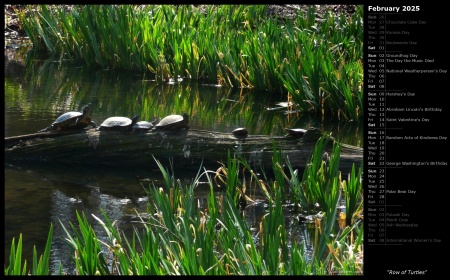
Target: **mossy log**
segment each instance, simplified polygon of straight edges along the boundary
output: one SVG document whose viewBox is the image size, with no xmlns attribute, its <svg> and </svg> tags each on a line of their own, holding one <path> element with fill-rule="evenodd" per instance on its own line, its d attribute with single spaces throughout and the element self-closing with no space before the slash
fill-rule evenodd
<svg viewBox="0 0 450 280">
<path fill-rule="evenodd" d="M 282 152 L 283 163 L 288 159 L 292 167 L 301 169 L 305 167 L 314 149 L 316 142 L 322 134 L 315 131 L 306 133 L 304 137 L 300 138 L 287 136 L 250 135 L 243 137 L 235 136 L 231 133 L 225 133 L 192 129 L 175 131 L 122 132 L 118 131 L 98 131 L 94 129 L 90 129 L 82 131 L 49 132 L 5 138 L 5 161 L 38 161 L 87 165 L 124 166 L 141 166 L 150 165 L 155 166 L 155 159 L 166 165 L 170 163 L 175 167 L 198 169 L 202 163 L 206 169 L 216 168 L 227 161 L 229 151 L 231 156 L 242 157 L 253 167 L 260 167 L 270 171 L 273 165 L 272 160 L 275 147 Z M 340 167 L 341 172 L 349 172 L 353 164 L 357 167 L 362 164 L 363 148 L 341 144 Z M 332 140 L 327 147 L 327 152 L 331 154 L 332 146 Z"/>
</svg>

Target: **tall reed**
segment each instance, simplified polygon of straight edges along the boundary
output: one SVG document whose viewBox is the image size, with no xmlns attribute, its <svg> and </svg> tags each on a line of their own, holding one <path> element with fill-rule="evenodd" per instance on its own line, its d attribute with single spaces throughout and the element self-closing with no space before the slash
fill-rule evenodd
<svg viewBox="0 0 450 280">
<path fill-rule="evenodd" d="M 22 234 L 20 234 L 16 249 L 15 239 L 13 237 L 9 260 L 9 267 L 5 263 L 4 275 L 50 275 L 50 256 L 51 246 L 53 235 L 53 224 L 50 224 L 50 227 L 44 252 L 38 259 L 37 254 L 36 247 L 34 247 L 33 252 L 32 267 L 31 271 L 27 271 L 27 261 L 22 259 Z"/>
<path fill-rule="evenodd" d="M 49 7 L 45 5 L 30 6 L 19 15 L 25 31 L 30 38 L 36 51 L 45 51 L 57 57 L 97 68 L 123 69 L 127 71 L 150 72 L 155 75 L 155 79 L 162 82 L 181 77 L 192 80 L 235 87 L 264 89 L 273 92 L 288 93 L 301 111 L 336 117 L 343 120 L 360 121 L 363 111 L 363 47 L 363 6 L 358 6 L 353 16 L 335 15 L 331 12 L 326 12 L 322 21 L 315 20 L 315 7 L 311 5 L 304 15 L 300 13 L 293 20 L 280 23 L 279 19 L 266 16 L 266 5 L 223 5 L 207 6 L 205 15 L 191 5 L 75 5 L 70 12 L 61 7 Z"/>
<path fill-rule="evenodd" d="M 338 170 L 339 160 L 339 144 L 334 143 L 329 160 L 322 157 L 330 137 L 321 137 L 318 142 L 301 181 L 297 172 L 290 172 L 290 176 L 298 177 L 292 180 L 280 167 L 273 170 L 280 173 L 272 183 L 262 181 L 244 159 L 228 156 L 228 164 L 222 166 L 221 177 L 227 189 L 219 192 L 211 176 L 218 173 L 201 169 L 189 185 L 183 186 L 180 181 L 175 179 L 173 168 L 166 168 L 155 158 L 164 179 L 164 187 L 158 187 L 153 183 L 143 187 L 147 190 L 149 199 L 148 213 L 138 214 L 141 223 L 135 224 L 131 237 L 119 229 L 115 222 L 111 222 L 104 212 L 102 218 L 94 216 L 106 232 L 107 239 L 100 240 L 84 214 L 77 213 L 78 228 L 71 221 L 70 231 L 61 224 L 67 235 L 66 241 L 72 250 L 77 275 L 323 275 L 336 274 L 357 275 L 362 274 L 363 232 L 362 219 L 358 214 L 362 201 L 359 185 L 361 172 L 352 171 L 346 184 L 342 180 Z M 317 202 L 319 207 L 312 220 L 314 250 L 312 258 L 305 256 L 304 246 L 292 236 L 288 237 L 284 205 L 291 196 L 284 195 L 286 187 L 292 191 L 297 188 L 294 194 L 302 210 Z M 267 211 L 259 222 L 255 233 L 245 219 L 245 207 L 239 207 L 239 199 L 246 198 L 245 178 L 238 180 L 242 172 L 241 165 L 247 170 L 268 199 Z M 13 241 L 9 266 L 5 270 L 5 274 L 26 274 L 26 265 L 21 268 L 21 238 L 16 251 Z M 352 217 L 351 224 L 340 226 L 337 211 L 343 191 L 348 202 L 348 214 Z M 205 207 L 200 205 L 195 195 L 196 188 L 203 177 L 207 179 L 209 190 Z M 33 271 L 33 275 L 48 274 L 48 266 L 43 265 Z M 51 241 L 50 233 L 43 261 L 48 260 Z M 280 161 L 279 152 L 274 145 L 274 156 Z M 287 161 L 288 170 L 293 170 Z"/>
</svg>

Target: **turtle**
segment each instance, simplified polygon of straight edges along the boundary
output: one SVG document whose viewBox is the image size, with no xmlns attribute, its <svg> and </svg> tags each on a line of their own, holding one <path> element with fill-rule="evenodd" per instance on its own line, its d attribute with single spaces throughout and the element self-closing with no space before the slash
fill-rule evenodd
<svg viewBox="0 0 450 280">
<path fill-rule="evenodd" d="M 237 128 L 232 131 L 232 134 L 236 137 L 244 137 L 248 136 L 248 131 L 244 128 Z"/>
<path fill-rule="evenodd" d="M 184 129 L 182 128 L 188 129 L 189 127 L 189 118 L 188 114 L 184 111 L 183 115 L 177 115 L 175 114 L 164 117 L 155 127 L 154 129 L 161 130 L 171 130 Z"/>
<path fill-rule="evenodd" d="M 83 107 L 82 112 L 73 111 L 67 112 L 59 116 L 50 126 L 39 131 L 40 132 L 59 130 L 78 129 L 82 129 L 90 125 L 94 128 L 97 126 L 95 122 L 91 120 L 90 116 L 92 109 L 92 102 Z"/>
<path fill-rule="evenodd" d="M 285 129 L 290 133 L 285 136 L 290 136 L 298 138 L 302 138 L 303 141 L 313 141 L 319 139 L 320 136 L 323 135 L 323 134 L 320 129 L 313 127 L 309 127 L 307 130 L 303 129 Z"/>
<path fill-rule="evenodd" d="M 286 128 L 286 131 L 289 133 L 285 136 L 293 136 L 299 138 L 303 137 L 304 135 L 308 130 L 300 128 Z"/>
<path fill-rule="evenodd" d="M 154 126 L 154 122 L 142 121 L 140 121 L 136 123 L 132 126 L 133 131 L 147 131 L 153 128 Z"/>
<path fill-rule="evenodd" d="M 98 129 L 99 130 L 111 130 L 126 131 L 131 130 L 133 126 L 137 121 L 139 117 L 139 115 L 137 115 L 130 119 L 126 117 L 116 116 L 105 119 Z"/>
</svg>

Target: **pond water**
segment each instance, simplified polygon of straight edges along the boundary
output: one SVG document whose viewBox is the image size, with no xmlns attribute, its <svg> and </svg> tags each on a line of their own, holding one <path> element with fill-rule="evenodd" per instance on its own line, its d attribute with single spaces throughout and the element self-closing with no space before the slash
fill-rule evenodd
<svg viewBox="0 0 450 280">
<path fill-rule="evenodd" d="M 284 135 L 286 127 L 297 128 L 317 127 L 329 132 L 343 143 L 362 147 L 362 126 L 351 123 L 343 123 L 333 119 L 323 119 L 295 110 L 285 95 L 247 89 L 233 89 L 211 85 L 202 85 L 186 81 L 162 84 L 140 74 L 85 69 L 48 60 L 35 59 L 22 64 L 11 62 L 5 63 L 5 137 L 34 133 L 48 126 L 61 114 L 68 111 L 79 111 L 85 104 L 92 102 L 94 107 L 92 118 L 98 124 L 110 116 L 133 116 L 140 113 L 141 120 L 157 120 L 169 114 L 187 112 L 191 117 L 190 128 L 226 132 L 238 127 L 246 127 L 251 134 Z M 52 247 L 52 274 L 56 273 L 60 262 L 68 275 L 73 273 L 73 267 L 68 246 L 64 244 L 65 234 L 60 224 L 60 220 L 68 229 L 70 221 L 76 224 L 76 211 L 85 213 L 100 238 L 106 238 L 103 230 L 91 215 L 102 217 L 100 209 L 104 210 L 111 220 L 117 220 L 119 228 L 130 232 L 138 213 L 145 213 L 148 200 L 145 191 L 150 183 L 143 183 L 140 179 L 150 179 L 156 186 L 162 182 L 160 171 L 148 166 L 131 167 L 125 166 L 117 168 L 75 164 L 31 163 L 5 162 L 5 261 L 9 256 L 12 239 L 23 235 L 23 255 L 31 268 L 32 250 L 35 245 L 39 256 L 43 252 L 50 224 L 54 224 L 54 235 Z M 247 222 L 256 228 L 264 210 L 264 198 L 257 190 L 249 190 L 256 203 L 245 210 Z M 186 170 L 174 170 L 174 175 L 188 186 L 198 171 Z M 309 232 L 306 226 L 289 226 L 290 234 L 307 241 Z M 205 203 L 208 189 L 199 185 L 195 193 L 200 205 Z"/>
</svg>

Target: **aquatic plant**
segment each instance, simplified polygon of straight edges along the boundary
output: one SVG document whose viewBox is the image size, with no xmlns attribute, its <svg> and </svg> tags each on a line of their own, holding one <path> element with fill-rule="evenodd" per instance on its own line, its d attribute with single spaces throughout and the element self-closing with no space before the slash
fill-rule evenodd
<svg viewBox="0 0 450 280">
<path fill-rule="evenodd" d="M 175 178 L 173 168 L 167 168 L 155 159 L 163 176 L 164 187 L 157 187 L 153 182 L 144 187 L 149 197 L 147 213 L 136 213 L 141 222 L 135 224 L 131 236 L 127 235 L 102 211 L 103 218 L 92 215 L 105 230 L 107 238 L 100 240 L 84 214 L 76 212 L 77 224 L 70 222 L 70 230 L 61 225 L 66 233 L 66 243 L 71 249 L 76 275 L 328 275 L 333 274 L 362 275 L 363 225 L 360 211 L 363 202 L 360 184 L 361 171 L 352 170 L 347 181 L 342 181 L 339 170 L 339 144 L 334 141 L 330 157 L 322 157 L 330 139 L 325 135 L 319 139 L 301 180 L 297 171 L 280 157 L 280 152 L 274 144 L 274 172 L 278 173 L 271 182 L 264 182 L 251 168 L 245 160 L 229 153 L 227 161 L 218 171 L 200 169 L 189 185 L 185 186 Z M 314 250 L 311 257 L 305 253 L 305 245 L 289 235 L 285 217 L 285 206 L 293 202 L 298 203 L 296 213 L 310 212 L 312 220 L 308 227 L 313 231 L 312 241 Z M 267 197 L 267 208 L 255 232 L 245 220 L 245 204 L 253 201 L 246 188 L 252 184 L 258 186 Z M 21 268 L 21 237 L 16 251 L 13 243 L 10 256 L 10 265 L 5 270 L 5 274 L 26 274 L 26 264 Z M 35 275 L 48 274 L 48 263 L 52 232 L 51 228 L 44 257 L 37 265 L 35 253 L 33 263 L 36 268 L 30 274 Z M 206 206 L 201 207 L 195 198 L 195 190 L 202 178 L 206 178 L 209 189 Z M 345 198 L 350 222 L 346 224 L 338 212 L 342 194 Z M 246 181 L 242 169 L 250 175 L 250 182 Z M 288 175 L 281 167 L 282 163 L 287 165 Z M 225 190 L 217 191 L 218 181 Z M 301 222 L 295 219 L 288 224 Z M 313 210 L 310 205 L 318 205 Z"/>
<path fill-rule="evenodd" d="M 23 28 L 33 44 L 33 50 L 40 52 L 47 52 L 61 60 L 69 60 L 77 64 L 81 63 L 90 67 L 106 69 L 120 69 L 142 73 L 151 72 L 157 81 L 164 82 L 181 77 L 188 80 L 234 87 L 263 89 L 274 93 L 281 92 L 289 96 L 301 111 L 348 120 L 361 121 L 363 112 L 363 8 L 359 5 L 352 16 L 336 15 L 327 11 L 321 21 L 315 19 L 315 6 L 310 6 L 305 13 L 299 13 L 295 19 L 281 22 L 276 18 L 266 16 L 266 5 L 221 5 L 207 6 L 204 13 L 192 5 L 74 5 L 69 12 L 64 6 L 32 5 L 19 14 Z"/>
<path fill-rule="evenodd" d="M 50 227 L 44 252 L 38 259 L 37 254 L 36 247 L 34 246 L 33 252 L 32 267 L 31 271 L 27 271 L 27 264 L 26 260 L 22 260 L 22 234 L 20 234 L 16 249 L 15 239 L 13 237 L 9 259 L 9 267 L 5 263 L 4 275 L 50 275 L 50 271 L 49 267 L 50 261 L 50 253 L 53 236 L 53 224 L 50 224 Z"/>
</svg>

